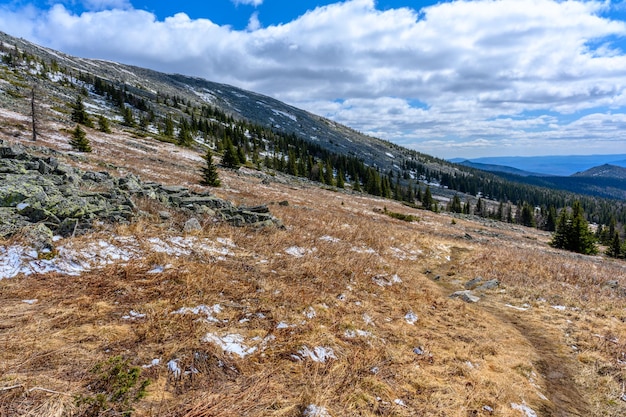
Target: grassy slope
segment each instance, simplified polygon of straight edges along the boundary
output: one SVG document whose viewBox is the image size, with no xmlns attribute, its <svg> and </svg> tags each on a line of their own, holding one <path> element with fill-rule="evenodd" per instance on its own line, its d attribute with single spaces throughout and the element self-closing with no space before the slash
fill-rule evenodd
<svg viewBox="0 0 626 417">
<path fill-rule="evenodd" d="M 0 415 L 71 415 L 78 412 L 72 397 L 88 391 L 89 370 L 97 363 L 119 354 L 138 367 L 160 357 L 161 363 L 142 372 L 152 380 L 147 397 L 136 404 L 136 415 L 209 416 L 300 416 L 311 403 L 325 408 L 332 416 L 463 416 L 478 415 L 523 416 L 511 404 L 526 405 L 541 415 L 626 416 L 626 402 L 620 400 L 626 375 L 626 301 L 622 293 L 605 287 L 606 280 L 617 280 L 626 287 L 626 268 L 623 262 L 573 255 L 548 248 L 549 235 L 530 229 L 467 221 L 427 212 L 416 211 L 393 202 L 323 190 L 303 183 L 277 181 L 266 184 L 246 170 L 239 174 L 221 170 L 223 187 L 214 192 L 241 205 L 289 201 L 289 206 L 271 204 L 272 213 L 283 220 L 287 230 L 252 230 L 215 224 L 205 218 L 199 236 L 212 240 L 228 238 L 235 244 L 230 255 L 209 258 L 193 254 L 183 257 L 154 253 L 127 264 L 116 264 L 75 277 L 55 275 L 19 277 L 0 281 L 0 388 Z M 120 132 L 109 136 L 89 131 L 95 152 L 79 163 L 83 168 L 106 169 L 117 175 L 135 171 L 145 179 L 195 186 L 202 160 L 192 152 Z M 185 217 L 181 213 L 164 223 L 157 221 L 160 207 L 151 201 L 137 202 L 148 215 L 130 226 L 104 227 L 93 235 L 74 239 L 73 246 L 121 234 L 145 243 L 151 236 L 180 236 Z M 502 281 L 501 288 L 484 293 L 480 303 L 471 305 L 447 297 L 475 276 Z M 217 344 L 203 341 L 206 333 L 242 335 L 246 344 L 259 349 L 244 358 L 224 352 Z M 306 346 L 331 348 L 336 358 L 323 363 L 293 358 Z M 170 314 L 181 307 L 222 305 L 216 322 L 191 314 Z M 66 138 L 58 133 L 60 126 L 50 125 L 38 144 L 67 150 Z M 27 131 L 26 123 L 5 112 L 0 118 L 10 129 Z M 385 216 L 384 206 L 390 211 L 416 215 L 421 221 L 408 223 Z M 199 371 L 176 378 L 165 364 L 174 358 L 182 369 Z M 154 265 L 170 265 L 162 274 L 147 274 Z M 123 320 L 131 310 L 146 314 L 145 318 Z M 404 316 L 412 310 L 419 319 L 409 325 Z M 17 140 L 3 129 L 1 139 Z"/>
</svg>

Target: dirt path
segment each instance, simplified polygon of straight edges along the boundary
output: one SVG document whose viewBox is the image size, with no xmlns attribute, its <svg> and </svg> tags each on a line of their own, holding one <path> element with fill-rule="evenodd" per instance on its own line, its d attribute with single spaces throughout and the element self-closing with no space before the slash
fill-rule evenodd
<svg viewBox="0 0 626 417">
<path fill-rule="evenodd" d="M 503 304 L 495 301 L 486 296 L 478 303 L 474 305 L 491 315 L 504 325 L 513 327 L 533 346 L 538 358 L 533 365 L 541 375 L 546 385 L 543 394 L 549 400 L 539 404 L 532 404 L 539 417 L 588 417 L 592 416 L 589 405 L 582 394 L 582 389 L 576 384 L 574 377 L 576 366 L 569 353 L 566 346 L 557 342 L 561 337 L 558 331 L 539 319 L 507 307 Z M 465 249 L 453 248 L 451 259 L 433 272 L 433 276 L 446 277 L 452 271 L 456 273 L 460 264 L 460 260 L 466 253 Z M 438 281 L 442 289 L 448 294 L 462 289 L 449 280 L 442 279 Z"/>
<path fill-rule="evenodd" d="M 530 343 L 539 357 L 534 365 L 545 381 L 547 391 L 543 393 L 549 401 L 536 410 L 540 416 L 569 417 L 587 417 L 591 416 L 588 405 L 574 379 L 575 363 L 565 350 L 566 347 L 557 345 L 558 335 L 540 322 L 534 319 L 516 312 L 507 311 L 504 306 L 499 306 L 494 303 L 486 302 L 479 306 L 506 325 L 514 326 Z"/>
</svg>

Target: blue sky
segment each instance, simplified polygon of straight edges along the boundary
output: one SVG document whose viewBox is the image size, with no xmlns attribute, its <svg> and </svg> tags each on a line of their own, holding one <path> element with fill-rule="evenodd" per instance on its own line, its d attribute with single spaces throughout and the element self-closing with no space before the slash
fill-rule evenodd
<svg viewBox="0 0 626 417">
<path fill-rule="evenodd" d="M 589 1 L 521 0 L 419 1 L 385 0 L 308 1 L 250 0 L 171 1 L 121 0 L 9 1 L 0 1 L 0 30 L 70 54 L 117 61 L 167 72 L 183 73 L 256 91 L 343 123 L 358 130 L 430 154 L 445 158 L 510 155 L 591 154 L 626 153 L 626 0 Z"/>
</svg>

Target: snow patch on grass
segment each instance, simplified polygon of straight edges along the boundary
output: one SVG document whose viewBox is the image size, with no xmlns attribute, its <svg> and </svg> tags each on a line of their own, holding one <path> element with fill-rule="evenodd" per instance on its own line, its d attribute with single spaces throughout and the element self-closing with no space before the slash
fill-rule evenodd
<svg viewBox="0 0 626 417">
<path fill-rule="evenodd" d="M 332 348 L 319 346 L 311 349 L 307 346 L 303 346 L 298 352 L 301 358 L 304 359 L 308 358 L 315 362 L 324 363 L 328 360 L 333 359 L 337 359 Z"/>
</svg>

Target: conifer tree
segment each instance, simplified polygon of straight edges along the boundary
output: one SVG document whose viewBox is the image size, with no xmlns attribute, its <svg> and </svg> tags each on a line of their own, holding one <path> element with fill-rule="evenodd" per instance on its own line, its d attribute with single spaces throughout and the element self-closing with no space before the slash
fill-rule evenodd
<svg viewBox="0 0 626 417">
<path fill-rule="evenodd" d="M 570 215 L 565 207 L 561 212 L 557 221 L 556 230 L 550 243 L 554 248 L 564 249 L 583 254 L 593 254 L 597 253 L 597 248 L 595 245 L 595 238 L 589 227 L 588 223 L 584 217 L 584 213 L 581 205 L 579 201 L 575 201 L 572 206 L 572 212 Z"/>
<path fill-rule="evenodd" d="M 240 163 L 237 151 L 232 143 L 229 138 L 225 138 L 223 146 L 224 146 L 224 151 L 222 159 L 222 163 L 225 167 L 232 168 L 239 168 Z"/>
<path fill-rule="evenodd" d="M 621 255 L 621 244 L 619 234 L 618 232 L 615 232 L 611 243 L 608 248 L 606 252 L 607 256 L 609 256 L 615 258 L 619 258 Z"/>
<path fill-rule="evenodd" d="M 455 194 L 452 201 L 450 205 L 450 211 L 454 213 L 461 213 L 463 210 L 459 196 Z"/>
<path fill-rule="evenodd" d="M 165 119 L 163 127 L 163 135 L 172 138 L 174 135 L 174 123 L 171 115 L 169 114 L 168 114 Z"/>
<path fill-rule="evenodd" d="M 74 150 L 81 152 L 91 152 L 92 150 L 89 140 L 87 139 L 85 131 L 84 132 L 78 123 L 72 133 L 72 138 L 69 143 Z"/>
<path fill-rule="evenodd" d="M 76 101 L 72 107 L 72 111 L 71 118 L 72 121 L 77 123 L 82 124 L 88 127 L 93 127 L 93 124 L 88 115 L 85 108 L 81 95 L 78 95 Z"/>
<path fill-rule="evenodd" d="M 428 210 L 432 210 L 434 201 L 429 186 L 427 186 L 422 198 L 421 203 L 422 201 L 422 207 L 423 207 Z"/>
<path fill-rule="evenodd" d="M 104 116 L 99 114 L 98 119 L 98 130 L 104 133 L 111 133 L 111 131 L 108 119 Z"/>
<path fill-rule="evenodd" d="M 336 185 L 337 187 L 342 189 L 345 188 L 345 181 L 344 174 L 342 169 L 341 168 L 338 172 L 337 178 L 336 181 Z"/>
<path fill-rule="evenodd" d="M 207 149 L 207 152 L 204 158 L 206 163 L 202 170 L 202 178 L 201 185 L 213 187 L 219 187 L 221 184 L 216 166 L 213 162 L 213 154 L 211 149 Z"/>
<path fill-rule="evenodd" d="M 124 106 L 122 107 L 123 125 L 130 127 L 134 127 L 136 124 L 134 116 L 132 110 L 128 107 Z"/>
</svg>

